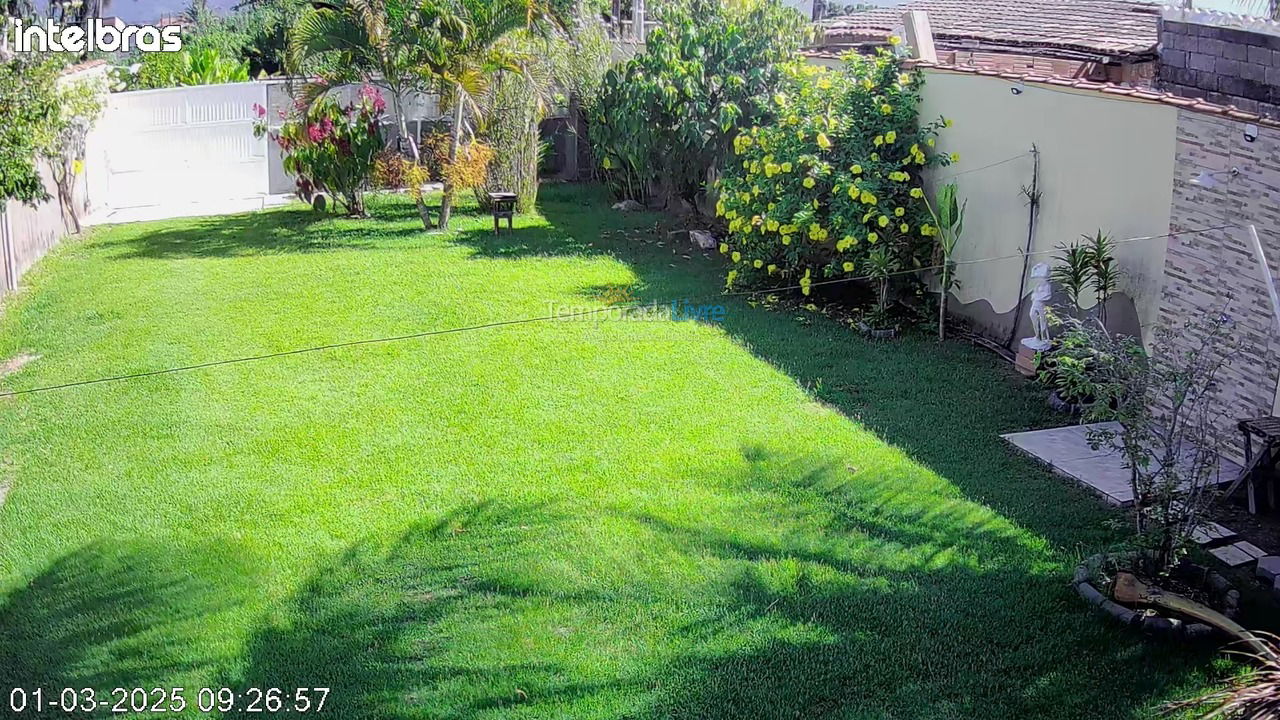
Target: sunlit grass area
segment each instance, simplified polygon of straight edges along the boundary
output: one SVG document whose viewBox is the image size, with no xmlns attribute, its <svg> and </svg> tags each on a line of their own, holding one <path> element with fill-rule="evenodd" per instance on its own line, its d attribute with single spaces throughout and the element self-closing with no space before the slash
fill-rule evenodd
<svg viewBox="0 0 1280 720">
<path fill-rule="evenodd" d="M 1114 542 L 1101 505 L 1006 448 L 996 434 L 1048 423 L 1041 397 L 982 351 L 921 336 L 874 344 L 815 312 L 769 310 L 744 297 L 715 299 L 722 284 L 716 264 L 671 243 L 657 215 L 613 213 L 595 188 L 546 188 L 539 217 L 519 218 L 515 232 L 493 236 L 489 218 L 467 208 L 450 234 L 423 233 L 411 204 L 392 198 L 373 202 L 373 220 L 326 219 L 301 209 L 100 229 L 47 258 L 0 318 L 0 361 L 27 352 L 40 358 L 1 382 L 16 389 L 340 342 L 544 315 L 553 309 L 601 307 L 601 288 L 625 285 L 637 300 L 723 302 L 724 323 L 600 320 L 541 322 L 342 349 L 0 400 L 0 482 L 11 487 L 0 513 L 0 687 L 331 688 L 325 713 L 336 718 L 1124 718 L 1149 716 L 1161 701 L 1204 687 L 1207 653 L 1149 644 L 1096 621 L 1068 589 L 1069 570 L 1081 555 Z"/>
</svg>

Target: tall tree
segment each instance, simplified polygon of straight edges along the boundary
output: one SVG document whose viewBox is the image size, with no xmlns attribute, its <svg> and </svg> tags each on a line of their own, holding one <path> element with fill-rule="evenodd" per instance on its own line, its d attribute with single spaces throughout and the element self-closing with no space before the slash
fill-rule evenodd
<svg viewBox="0 0 1280 720">
<path fill-rule="evenodd" d="M 500 69 L 527 73 L 527 67 L 513 67 L 495 52 L 498 43 L 510 34 L 520 29 L 549 31 L 564 29 L 561 20 L 572 5 L 566 2 L 555 3 L 542 0 L 453 0 L 458 16 L 466 26 L 465 36 L 450 48 L 449 61 L 441 71 L 442 95 L 452 110 L 452 122 L 449 161 L 454 163 L 460 151 L 463 137 L 475 131 L 468 119 L 468 109 L 473 120 L 480 116 L 482 109 L 480 100 L 488 89 L 490 73 Z M 439 223 L 441 228 L 447 228 L 457 189 L 447 182 L 444 187 Z"/>
<path fill-rule="evenodd" d="M 363 81 L 388 90 L 398 123 L 399 141 L 405 144 L 415 163 L 421 162 L 417 141 L 409 132 L 403 105 L 406 96 L 414 92 L 425 92 L 452 64 L 452 49 L 465 43 L 470 33 L 468 25 L 457 11 L 457 0 L 320 0 L 301 15 L 290 33 L 286 64 L 291 72 L 314 77 L 302 87 L 302 100 L 310 102 L 340 85 Z M 429 211 L 420 196 L 416 203 L 425 228 L 430 226 Z"/>
</svg>

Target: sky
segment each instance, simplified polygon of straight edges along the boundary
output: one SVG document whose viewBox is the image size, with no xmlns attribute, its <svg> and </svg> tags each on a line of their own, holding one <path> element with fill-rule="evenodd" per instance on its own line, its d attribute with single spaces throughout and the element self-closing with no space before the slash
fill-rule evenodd
<svg viewBox="0 0 1280 720">
<path fill-rule="evenodd" d="M 111 0 L 106 12 L 121 17 L 125 22 L 136 23 L 153 22 L 162 16 L 176 14 L 188 7 L 191 0 Z M 1196 0 L 1197 7 L 1237 12 L 1241 12 L 1241 4 L 1236 0 Z M 208 0 L 209 7 L 217 12 L 225 12 L 243 0 Z M 786 0 L 787 4 L 805 8 L 806 13 L 813 0 Z M 889 6 L 901 4 L 907 0 L 872 0 L 875 4 Z M 648 0 L 653 3 L 661 0 Z"/>
</svg>

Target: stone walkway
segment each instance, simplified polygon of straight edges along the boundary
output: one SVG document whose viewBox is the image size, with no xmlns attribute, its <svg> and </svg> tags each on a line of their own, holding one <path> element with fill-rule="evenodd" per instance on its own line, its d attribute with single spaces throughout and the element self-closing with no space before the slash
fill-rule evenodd
<svg viewBox="0 0 1280 720">
<path fill-rule="evenodd" d="M 1108 427 L 1118 430 L 1118 423 L 1103 423 L 1094 425 L 1078 425 L 1002 435 L 1004 439 L 1023 451 L 1050 466 L 1057 472 L 1085 485 L 1113 504 L 1123 507 L 1132 506 L 1133 496 L 1129 483 L 1129 474 L 1118 452 L 1108 449 L 1095 450 L 1088 445 L 1087 433 L 1090 429 Z M 1238 536 L 1236 532 L 1216 523 L 1208 522 L 1196 531 L 1193 538 L 1211 554 L 1230 567 L 1240 567 L 1257 561 L 1266 556 L 1266 552 Z M 1223 483 L 1233 481 L 1241 471 L 1241 466 L 1226 458 L 1220 459 L 1219 475 Z M 1277 586 L 1280 593 L 1280 580 L 1273 579 Z"/>
<path fill-rule="evenodd" d="M 1118 452 L 1105 448 L 1095 450 L 1089 446 L 1086 435 L 1091 428 L 1109 428 L 1119 430 L 1117 423 L 1100 423 L 1092 425 L 1078 425 L 1002 435 L 1004 439 L 1028 454 L 1050 466 L 1059 473 L 1067 476 L 1094 490 L 1110 503 L 1125 507 L 1132 505 L 1133 496 L 1129 483 L 1130 474 Z M 1219 472 L 1223 482 L 1229 482 L 1237 477 L 1241 470 L 1241 466 L 1226 458 L 1221 458 Z"/>
</svg>

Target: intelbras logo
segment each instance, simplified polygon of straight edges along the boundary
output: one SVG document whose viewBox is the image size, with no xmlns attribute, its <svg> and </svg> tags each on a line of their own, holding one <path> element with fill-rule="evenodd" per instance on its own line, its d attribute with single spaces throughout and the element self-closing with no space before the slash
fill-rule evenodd
<svg viewBox="0 0 1280 720">
<path fill-rule="evenodd" d="M 176 25 L 161 26 L 147 25 L 127 25 L 117 19 L 110 21 L 91 19 L 83 25 L 61 25 L 51 20 L 28 24 L 19 19 L 11 19 L 6 31 L 12 42 L 9 49 L 15 52 L 67 52 L 81 54 L 95 51 L 128 53 L 136 49 L 143 52 L 179 52 L 182 48 L 181 26 Z"/>
</svg>

